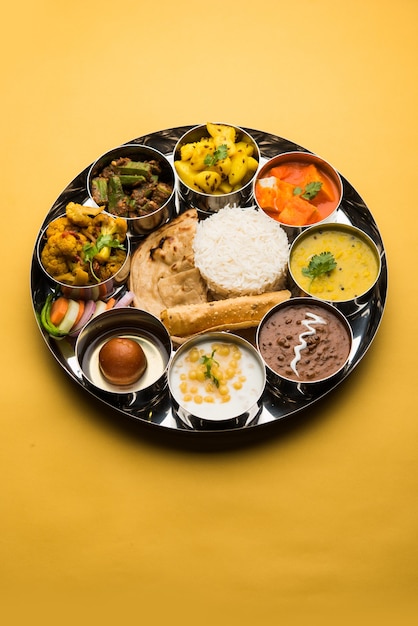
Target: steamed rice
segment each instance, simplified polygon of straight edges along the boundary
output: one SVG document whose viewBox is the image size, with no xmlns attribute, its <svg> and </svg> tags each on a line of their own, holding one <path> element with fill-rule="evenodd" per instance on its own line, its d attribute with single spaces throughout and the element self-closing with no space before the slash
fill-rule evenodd
<svg viewBox="0 0 418 626">
<path fill-rule="evenodd" d="M 198 223 L 193 245 L 195 264 L 210 289 L 217 298 L 224 298 L 245 295 L 253 295 L 284 288 L 286 279 L 289 247 L 287 234 L 279 224 L 255 208 L 227 207 Z"/>
</svg>

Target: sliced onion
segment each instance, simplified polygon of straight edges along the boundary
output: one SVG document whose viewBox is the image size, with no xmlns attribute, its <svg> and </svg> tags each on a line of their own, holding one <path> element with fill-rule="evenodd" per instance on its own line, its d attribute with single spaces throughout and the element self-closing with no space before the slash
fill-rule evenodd
<svg viewBox="0 0 418 626">
<path fill-rule="evenodd" d="M 123 307 L 128 306 L 133 302 L 134 298 L 134 292 L 130 291 L 128 291 L 117 301 L 113 307 L 114 308 L 119 308 Z"/>
<path fill-rule="evenodd" d="M 77 335 L 84 326 L 90 319 L 95 311 L 96 307 L 96 302 L 92 300 L 85 301 L 85 307 L 84 312 L 78 323 L 73 327 L 70 333 L 73 336 Z"/>
<path fill-rule="evenodd" d="M 89 300 L 85 302 L 85 306 L 83 314 L 77 324 L 74 326 L 75 320 L 77 319 L 79 306 L 77 301 L 70 299 L 69 302 L 69 306 L 66 314 L 60 325 L 58 327 L 61 332 L 74 336 L 78 335 L 81 330 L 89 320 L 107 310 L 108 304 L 101 300 Z M 110 308 L 119 308 L 128 306 L 134 301 L 134 294 L 132 291 L 128 291 Z"/>
<path fill-rule="evenodd" d="M 64 317 L 60 324 L 58 326 L 59 331 L 63 333 L 68 334 L 73 326 L 78 316 L 79 312 L 79 302 L 69 298 L 68 303 L 68 308 Z"/>
<path fill-rule="evenodd" d="M 95 311 L 94 312 L 92 316 L 92 318 L 96 317 L 96 316 L 105 311 L 106 311 L 107 305 L 106 303 L 100 300 L 95 303 L 96 305 Z"/>
</svg>

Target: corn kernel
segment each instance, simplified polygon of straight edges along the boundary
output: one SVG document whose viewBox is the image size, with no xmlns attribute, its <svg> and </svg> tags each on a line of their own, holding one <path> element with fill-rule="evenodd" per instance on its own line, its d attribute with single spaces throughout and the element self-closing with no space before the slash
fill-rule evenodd
<svg viewBox="0 0 418 626">
<path fill-rule="evenodd" d="M 237 369 L 238 365 L 238 361 L 234 358 L 229 362 L 229 368 L 235 371 Z"/>
<path fill-rule="evenodd" d="M 235 359 L 240 360 L 242 356 L 240 349 L 238 347 L 234 347 L 233 352 L 234 352 L 233 357 Z"/>
<path fill-rule="evenodd" d="M 194 363 L 198 361 L 200 357 L 199 352 L 197 348 L 192 348 L 189 354 L 190 361 Z"/>
</svg>

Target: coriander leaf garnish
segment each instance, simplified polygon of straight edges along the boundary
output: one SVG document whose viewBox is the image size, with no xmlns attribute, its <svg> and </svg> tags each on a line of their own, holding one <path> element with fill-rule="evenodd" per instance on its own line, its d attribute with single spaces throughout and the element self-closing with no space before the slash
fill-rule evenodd
<svg viewBox="0 0 418 626">
<path fill-rule="evenodd" d="M 213 155 L 209 154 L 205 157 L 204 162 L 204 164 L 208 166 L 212 166 L 216 164 L 219 160 L 222 160 L 226 158 L 228 154 L 228 149 L 226 144 L 222 144 L 214 151 Z"/>
<path fill-rule="evenodd" d="M 84 258 L 87 262 L 91 262 L 98 251 L 96 244 L 90 243 L 85 243 L 83 247 Z"/>
<path fill-rule="evenodd" d="M 219 363 L 213 358 L 216 351 L 217 350 L 213 350 L 210 356 L 204 355 L 201 357 L 201 361 L 205 366 L 205 371 L 204 373 L 205 377 L 213 381 L 216 387 L 219 387 L 219 381 L 213 373 L 212 369 L 214 364 L 219 366 Z"/>
<path fill-rule="evenodd" d="M 314 255 L 310 260 L 308 267 L 302 268 L 302 274 L 310 278 L 312 283 L 314 279 L 323 274 L 330 272 L 337 267 L 337 264 L 334 257 L 331 252 L 327 251 L 319 254 Z"/>
<path fill-rule="evenodd" d="M 97 239 L 96 244 L 99 252 L 104 248 L 107 247 L 120 249 L 124 249 L 124 245 L 117 239 L 113 237 L 111 233 L 101 233 Z"/>
<path fill-rule="evenodd" d="M 306 185 L 305 189 L 299 186 L 296 186 L 293 191 L 293 195 L 300 195 L 303 199 L 310 200 L 314 198 L 319 192 L 321 188 L 323 183 L 319 181 L 312 181 Z"/>
<path fill-rule="evenodd" d="M 95 275 L 93 267 L 93 261 L 96 255 L 97 255 L 105 248 L 110 248 L 125 249 L 122 243 L 118 240 L 108 233 L 98 235 L 98 237 L 94 243 L 87 243 L 83 245 L 84 260 L 89 263 L 91 272 L 94 278 L 98 283 L 101 280 Z"/>
<path fill-rule="evenodd" d="M 107 247 L 112 248 L 124 249 L 124 246 L 118 240 L 114 238 L 109 234 L 101 234 L 97 239 L 95 243 L 88 243 L 83 246 L 84 258 L 87 262 L 91 262 L 98 253 L 102 250 Z"/>
<path fill-rule="evenodd" d="M 314 198 L 319 192 L 322 186 L 322 182 L 316 181 L 314 181 L 306 185 L 305 191 L 302 195 L 303 198 L 309 200 Z"/>
</svg>

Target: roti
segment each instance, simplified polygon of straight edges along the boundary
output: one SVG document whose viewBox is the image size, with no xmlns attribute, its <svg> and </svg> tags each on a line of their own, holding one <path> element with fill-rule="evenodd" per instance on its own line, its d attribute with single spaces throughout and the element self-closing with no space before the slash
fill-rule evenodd
<svg viewBox="0 0 418 626">
<path fill-rule="evenodd" d="M 134 294 L 134 305 L 151 313 L 160 318 L 162 311 L 170 307 L 180 304 L 195 304 L 207 302 L 207 287 L 194 264 L 193 242 L 198 218 L 196 209 L 189 209 L 147 236 L 139 245 L 132 256 L 129 281 L 129 288 Z"/>
</svg>

